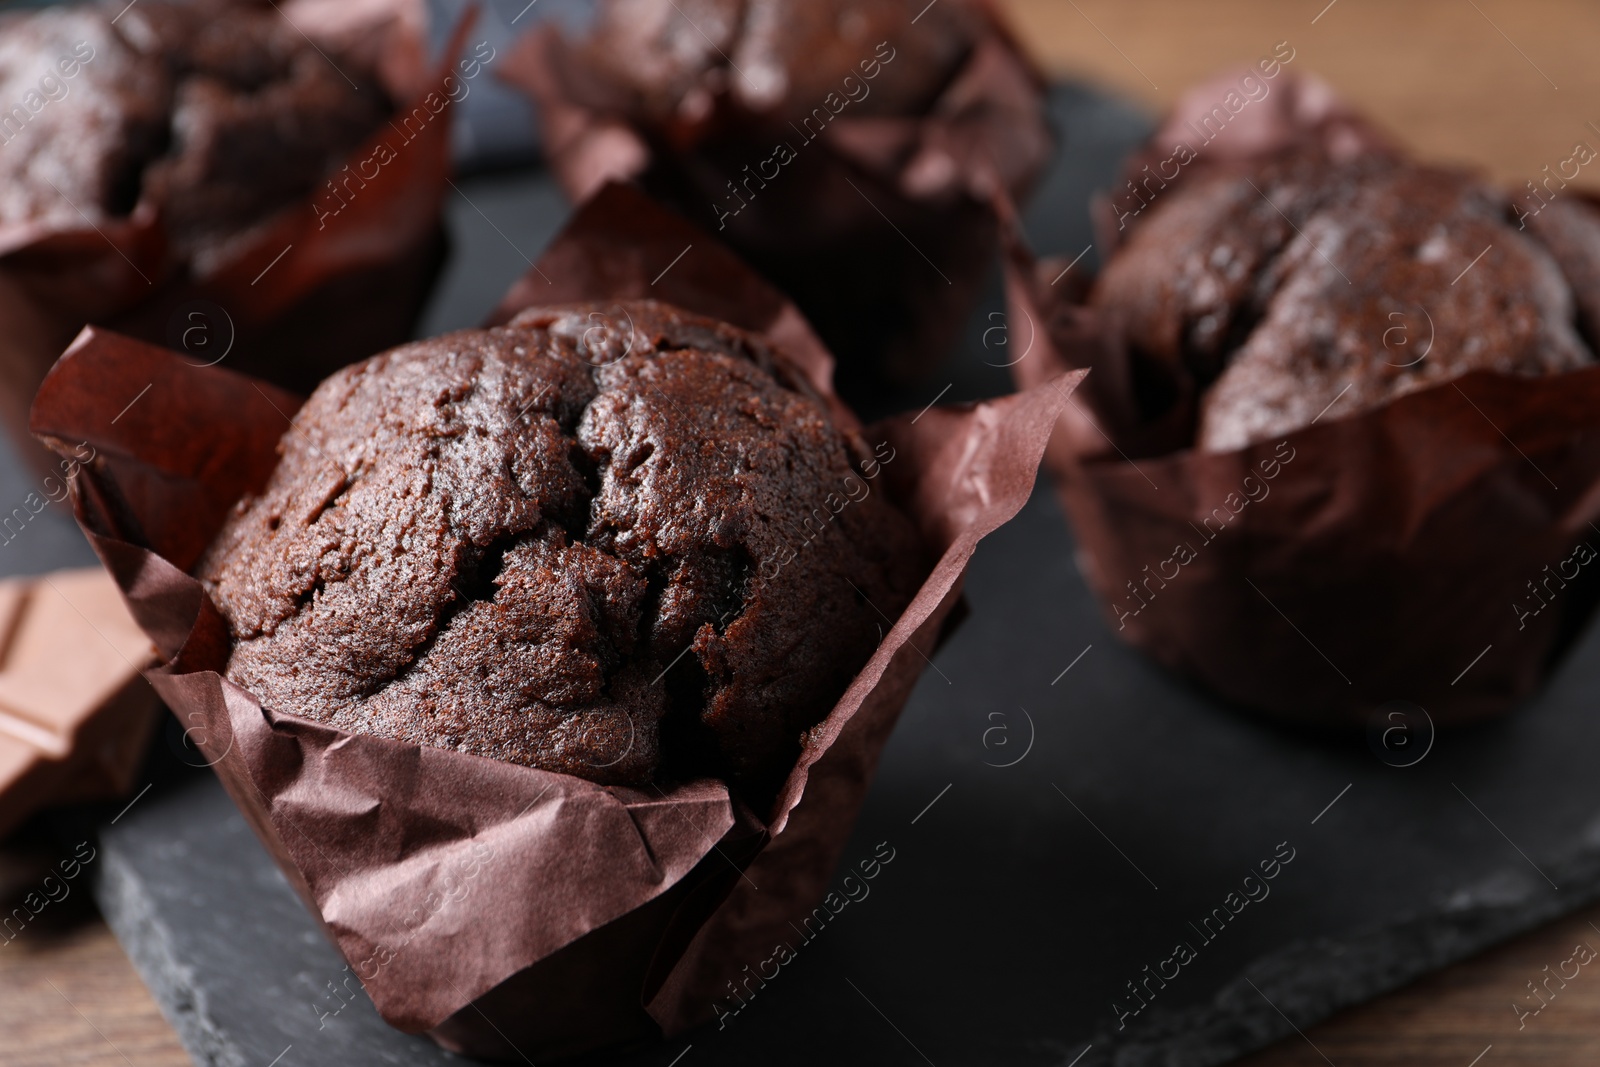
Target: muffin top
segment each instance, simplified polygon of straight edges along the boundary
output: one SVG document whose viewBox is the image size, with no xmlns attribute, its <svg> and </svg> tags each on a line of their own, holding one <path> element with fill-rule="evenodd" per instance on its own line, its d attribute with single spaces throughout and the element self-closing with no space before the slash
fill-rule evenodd
<svg viewBox="0 0 1600 1067">
<path fill-rule="evenodd" d="M 1157 398 L 1201 391 L 1195 444 L 1204 451 L 1227 451 L 1306 427 L 1327 411 L 1334 418 L 1377 406 L 1406 393 L 1479 370 L 1526 375 L 1557 373 L 1593 363 L 1600 293 L 1583 281 L 1600 273 L 1600 216 L 1575 198 L 1563 202 L 1569 217 L 1594 219 L 1585 229 L 1545 223 L 1521 229 L 1505 197 L 1466 172 L 1422 165 L 1381 152 L 1337 160 L 1315 145 L 1303 144 L 1265 160 L 1198 168 L 1167 189 L 1150 186 L 1147 205 L 1126 243 L 1109 261 L 1089 299 L 1115 322 L 1144 381 L 1155 381 Z"/>
<path fill-rule="evenodd" d="M 594 30 L 580 50 L 580 61 L 623 95 L 619 106 L 646 122 L 698 125 L 710 116 L 720 100 L 729 99 L 738 110 L 786 122 L 806 117 L 832 94 L 859 115 L 912 114 L 925 107 L 947 83 L 970 50 L 982 24 L 965 0 L 947 0 L 930 6 L 916 0 L 604 0 Z"/>
<path fill-rule="evenodd" d="M 227 674 L 272 709 L 379 736 L 459 750 L 615 785 L 717 775 L 768 800 L 797 758 L 803 735 L 830 710 L 919 585 L 926 571 L 916 530 L 883 494 L 873 453 L 858 434 L 834 424 L 823 403 L 758 337 L 653 301 L 528 310 L 502 328 L 464 331 L 398 348 L 341 371 L 318 387 L 281 441 L 279 466 L 260 495 L 240 502 L 197 569 L 236 639 Z"/>
<path fill-rule="evenodd" d="M 34 221 L 70 227 L 126 216 L 143 197 L 158 207 L 178 254 L 190 259 L 308 193 L 389 113 L 389 100 L 372 75 L 344 58 L 324 56 L 269 3 L 249 0 L 144 0 L 131 7 L 117 2 L 0 15 L 0 101 L 12 106 L 0 119 L 0 225 Z"/>
</svg>

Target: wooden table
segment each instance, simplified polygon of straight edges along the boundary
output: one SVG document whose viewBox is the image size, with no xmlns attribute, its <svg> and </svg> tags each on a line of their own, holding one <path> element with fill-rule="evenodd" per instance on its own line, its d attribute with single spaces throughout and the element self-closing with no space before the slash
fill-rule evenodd
<svg viewBox="0 0 1600 1067">
<path fill-rule="evenodd" d="M 1569 156 L 1576 140 L 1600 146 L 1600 74 L 1600 4 L 1566 0 L 1333 0 L 1007 0 L 1022 38 L 1052 74 L 1096 81 L 1155 108 L 1168 104 L 1188 84 L 1230 65 L 1246 64 L 1286 40 L 1295 50 L 1294 69 L 1317 72 L 1427 157 L 1470 163 L 1517 187 Z M 1586 1066 L 1600 1061 L 1600 969 L 1586 968 L 1520 1029 L 1512 1004 L 1528 997 L 1527 984 L 1570 957 L 1579 941 L 1600 948 L 1600 906 L 1465 962 L 1242 1061 L 1240 1067 L 1380 1067 Z M 87 909 L 64 908 L 56 921 L 0 948 L 0 1063 L 7 1067 L 180 1067 L 190 1062 L 106 927 Z"/>
<path fill-rule="evenodd" d="M 1051 74 L 1088 80 L 1116 90 L 1156 110 L 1171 103 L 1186 87 L 1212 74 L 1251 63 L 1284 40 L 1296 51 L 1290 69 L 1318 74 L 1425 158 L 1474 165 L 1516 189 L 1568 157 L 1578 139 L 1600 149 L 1600 114 L 1600 66 L 1593 53 L 1600 40 L 1600 5 L 1572 0 L 1203 0 L 1004 0 L 1023 39 Z M 1581 179 L 1600 188 L 1600 172 Z"/>
</svg>

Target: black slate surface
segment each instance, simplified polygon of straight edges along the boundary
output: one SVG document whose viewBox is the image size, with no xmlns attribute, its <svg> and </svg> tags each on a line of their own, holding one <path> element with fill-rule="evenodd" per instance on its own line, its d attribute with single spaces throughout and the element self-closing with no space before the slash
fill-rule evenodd
<svg viewBox="0 0 1600 1067">
<path fill-rule="evenodd" d="M 1210 703 L 1116 642 L 1081 583 L 1055 499 L 1042 487 L 1018 519 L 981 546 L 966 586 L 972 614 L 926 671 L 891 742 L 844 862 L 850 866 L 888 844 L 895 859 L 736 1016 L 669 1044 L 595 1062 L 623 1065 L 863 1062 L 901 1064 L 1198 1065 L 1222 1062 L 1405 981 L 1600 895 L 1600 777 L 1591 772 L 1600 726 L 1591 709 L 1600 678 L 1592 627 L 1539 698 L 1510 721 L 1434 736 L 1419 717 L 1376 748 L 1365 738 L 1304 735 L 1262 723 Z M 172 768 L 184 748 L 170 730 L 149 792 L 100 835 L 97 893 L 102 909 L 198 1063 L 244 1067 L 444 1063 L 455 1058 L 385 1027 L 208 772 Z M 465 179 L 452 209 L 459 257 L 424 325 L 431 331 L 477 321 L 559 225 L 562 201 L 537 174 Z M 1053 100 L 1070 146 L 1028 218 L 1038 248 L 1075 256 L 1089 241 L 1083 202 L 1148 125 L 1120 104 L 1065 88 Z M 996 284 L 951 367 L 899 406 L 1006 391 L 1000 340 Z M 46 554 L 83 555 L 60 511 L 26 530 L 28 555 L 0 547 L 5 569 L 42 569 Z M 1128 986 L 1169 963 L 1180 940 L 1195 952 L 1137 1013 Z M 1257 896 L 1208 939 L 1199 925 L 1247 891 Z M 1244 882 L 1260 863 L 1293 852 L 1270 882 Z M 26 482 L 0 470 L 0 492 L 26 493 Z"/>
</svg>

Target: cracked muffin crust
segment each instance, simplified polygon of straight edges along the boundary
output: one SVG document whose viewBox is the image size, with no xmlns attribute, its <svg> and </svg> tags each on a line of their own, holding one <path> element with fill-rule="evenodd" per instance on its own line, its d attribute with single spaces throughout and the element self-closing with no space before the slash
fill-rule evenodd
<svg viewBox="0 0 1600 1067">
<path fill-rule="evenodd" d="M 806 116 L 851 75 L 860 80 L 860 63 L 893 57 L 895 76 L 877 81 L 854 108 L 860 114 L 887 115 L 914 113 L 931 101 L 966 57 L 979 30 L 979 20 L 964 4 L 947 2 L 927 8 L 913 0 L 607 0 L 582 51 L 583 63 L 629 95 L 625 107 L 640 119 L 696 124 L 710 115 L 718 98 L 728 96 L 741 110 L 787 120 Z M 874 51 L 886 42 L 890 51 Z"/>
<path fill-rule="evenodd" d="M 311 191 L 390 111 L 390 102 L 373 76 L 348 59 L 325 57 L 269 3 L 250 0 L 145 0 L 131 7 L 115 2 L 0 15 L 0 108 L 6 147 L 0 154 L 0 224 L 35 221 L 72 226 L 126 216 L 142 197 L 157 206 L 180 256 L 193 260 L 216 252 L 215 246 Z"/>
<path fill-rule="evenodd" d="M 1097 281 L 1090 302 L 1115 319 L 1157 404 L 1200 391 L 1196 447 L 1225 452 L 1306 427 L 1337 400 L 1336 415 L 1368 409 L 1410 392 L 1478 370 L 1524 375 L 1559 373 L 1594 363 L 1595 296 L 1582 286 L 1600 262 L 1600 213 L 1573 200 L 1564 209 L 1592 221 L 1585 227 L 1520 229 L 1505 197 L 1469 174 L 1374 153 L 1338 162 L 1314 148 L 1301 148 L 1256 164 L 1206 169 L 1161 192 Z"/>
<path fill-rule="evenodd" d="M 395 349 L 336 373 L 312 394 L 281 441 L 279 466 L 259 496 L 241 501 L 196 570 L 236 638 L 227 673 L 270 708 L 359 732 L 463 751 L 618 785 L 715 774 L 758 798 L 770 797 L 795 761 L 803 736 L 832 707 L 927 573 L 917 532 L 868 476 L 874 455 L 860 436 L 835 425 L 814 393 L 756 336 L 650 301 L 527 310 L 503 328 L 467 330 Z"/>
</svg>

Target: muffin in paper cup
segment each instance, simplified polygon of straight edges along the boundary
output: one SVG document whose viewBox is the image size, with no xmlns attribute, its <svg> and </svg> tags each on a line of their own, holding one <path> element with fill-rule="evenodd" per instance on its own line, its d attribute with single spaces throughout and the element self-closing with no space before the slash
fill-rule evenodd
<svg viewBox="0 0 1600 1067">
<path fill-rule="evenodd" d="M 1023 387 L 1073 368 L 1093 369 L 1055 431 L 1046 459 L 1076 537 L 1079 566 L 1118 636 L 1227 702 L 1298 723 L 1346 726 L 1390 722 L 1464 722 L 1504 713 L 1532 694 L 1593 611 L 1600 571 L 1589 566 L 1600 547 L 1600 374 L 1592 349 L 1600 322 L 1600 211 L 1570 188 L 1532 211 L 1463 172 L 1415 164 L 1318 80 L 1290 75 L 1264 66 L 1193 89 L 1094 210 L 1103 270 L 1093 283 L 1059 260 L 1035 260 L 1011 217 L 1006 226 L 1009 335 L 1032 348 L 1012 368 Z M 1284 230 L 1276 251 L 1259 254 L 1271 226 Z M 1444 226 L 1428 212 L 1456 212 Z"/>
<path fill-rule="evenodd" d="M 581 202 L 608 180 L 638 180 L 648 192 L 723 240 L 796 303 L 835 355 L 845 396 L 924 377 L 950 352 L 994 259 L 997 227 L 988 201 L 997 188 L 1020 200 L 1049 159 L 1053 139 L 1045 118 L 1044 84 L 987 0 L 947 0 L 926 10 L 908 0 L 749 5 L 716 2 L 687 11 L 669 0 L 601 4 L 595 24 L 581 35 L 548 24 L 523 36 L 500 75 L 528 92 L 538 108 L 549 162 L 572 200 Z"/>
<path fill-rule="evenodd" d="M 661 788 L 613 786 L 451 750 L 350 733 L 273 708 L 223 676 L 232 643 L 227 623 L 191 571 L 238 498 L 263 486 L 277 464 L 276 445 L 302 401 L 293 394 L 218 367 L 196 368 L 174 354 L 91 328 L 62 357 L 39 391 L 32 428 L 48 444 L 91 440 L 97 459 L 77 479 L 78 519 L 164 659 L 148 676 L 205 751 L 233 799 L 356 973 L 387 1022 L 461 1052 L 493 1058 L 556 1057 L 672 1035 L 713 1018 L 735 975 L 791 934 L 789 925 L 820 902 L 895 720 L 951 617 L 976 542 L 1013 516 L 1030 494 L 1048 436 L 1079 374 L 1000 400 L 885 420 L 864 431 L 893 450 L 877 482 L 913 523 L 931 565 L 920 587 L 827 716 L 809 734 L 768 810 L 756 812 L 719 779 L 703 778 Z M 663 296 L 690 311 L 730 312 L 769 339 L 842 427 L 857 425 L 830 389 L 828 356 L 791 305 L 707 236 L 627 187 L 611 186 L 580 211 L 523 285 L 556 299 L 617 300 L 644 288 L 688 241 L 696 246 Z M 147 385 L 143 401 L 112 420 Z"/>
<path fill-rule="evenodd" d="M 278 7 L 278 15 L 321 52 L 340 78 L 386 97 L 383 114 L 311 191 L 254 217 L 247 225 L 181 243 L 147 187 L 164 157 L 146 165 L 137 201 L 125 212 L 94 221 L 71 196 L 72 208 L 0 226 L 0 405 L 0 414 L 29 457 L 42 458 L 27 432 L 28 408 L 40 382 L 63 347 L 88 323 L 184 351 L 192 364 L 220 362 L 296 390 L 307 390 L 337 366 L 407 339 L 444 258 L 442 203 L 446 186 L 453 105 L 487 69 L 483 55 L 463 51 L 470 17 L 457 27 L 444 57 L 431 65 L 427 58 L 427 13 L 416 0 L 293 0 Z M 160 8 L 137 9 L 120 19 L 115 31 L 136 34 L 146 52 L 174 48 Z M 245 173 L 248 145 L 222 141 L 230 132 L 201 130 L 184 135 L 220 141 L 215 151 Z M 66 94 L 31 121 L 34 126 L 84 105 L 67 79 Z M 206 31 L 226 31 L 227 4 Z M 6 151 L 17 151 L 35 130 L 25 127 Z M 70 5 L 50 11 L 52 18 L 86 9 Z M 95 67 L 93 59 L 79 66 L 79 80 Z"/>
</svg>

